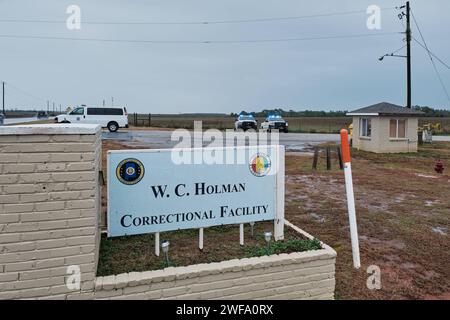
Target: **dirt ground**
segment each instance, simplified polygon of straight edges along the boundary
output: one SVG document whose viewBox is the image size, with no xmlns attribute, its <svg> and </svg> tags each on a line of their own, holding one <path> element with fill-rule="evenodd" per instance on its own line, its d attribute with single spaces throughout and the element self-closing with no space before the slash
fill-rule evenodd
<svg viewBox="0 0 450 320">
<path fill-rule="evenodd" d="M 336 278 L 336 299 L 450 299 L 450 178 L 449 174 L 439 175 L 434 172 L 436 158 L 441 157 L 448 168 L 450 164 L 450 144 L 437 143 L 424 147 L 418 154 L 406 155 L 378 155 L 370 153 L 353 151 L 353 176 L 362 266 L 357 272 L 352 267 L 352 260 L 343 174 L 340 170 L 326 171 L 323 166 L 325 160 L 321 159 L 322 167 L 315 171 L 311 169 L 312 157 L 287 156 L 286 189 L 286 217 L 295 224 L 331 246 L 337 251 Z M 366 272 L 369 265 L 378 265 L 381 270 L 381 290 L 367 290 L 366 281 L 369 276 Z M 339 165 L 334 163 L 335 169 Z"/>
<path fill-rule="evenodd" d="M 311 169 L 312 156 L 288 153 L 286 157 L 286 219 L 333 247 L 337 251 L 336 274 L 336 299 L 450 299 L 450 143 L 435 143 L 421 148 L 418 154 L 410 154 L 378 155 L 354 150 L 352 163 L 362 267 L 358 270 L 353 269 L 343 174 L 339 169 L 337 161 L 333 161 L 333 170 L 326 172 L 324 159 L 319 159 L 319 167 L 315 171 Z M 366 285 L 369 275 L 366 271 L 369 265 L 375 265 L 381 268 L 381 290 L 369 290 Z M 106 166 L 106 150 L 125 148 L 120 143 L 106 140 L 103 144 L 104 169 Z M 441 158 L 447 168 L 443 175 L 435 174 L 434 167 L 437 158 Z M 184 246 L 184 253 L 194 251 L 196 235 L 192 234 L 192 245 Z M 223 237 L 223 232 L 210 232 L 209 237 Z M 104 188 L 103 209 L 106 213 L 106 188 Z M 238 237 L 238 231 L 230 229 L 234 237 Z M 130 250 L 129 246 L 123 245 L 124 250 Z"/>
</svg>

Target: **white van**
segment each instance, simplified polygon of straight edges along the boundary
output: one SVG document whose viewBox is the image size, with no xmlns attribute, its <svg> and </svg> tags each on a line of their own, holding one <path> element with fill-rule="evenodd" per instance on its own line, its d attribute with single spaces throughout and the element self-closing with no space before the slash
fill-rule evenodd
<svg viewBox="0 0 450 320">
<path fill-rule="evenodd" d="M 128 128 L 128 115 L 127 111 L 125 107 L 91 107 L 83 106 L 81 107 L 77 107 L 73 110 L 66 114 L 62 114 L 55 117 L 55 122 L 60 123 L 75 123 L 98 124 L 102 126 L 107 128 L 111 132 L 116 132 L 119 128 L 123 127 Z"/>
</svg>

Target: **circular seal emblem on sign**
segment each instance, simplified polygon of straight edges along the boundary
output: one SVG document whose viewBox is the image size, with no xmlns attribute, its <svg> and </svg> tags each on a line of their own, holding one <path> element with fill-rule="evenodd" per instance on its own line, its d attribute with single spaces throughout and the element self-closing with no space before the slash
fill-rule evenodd
<svg viewBox="0 0 450 320">
<path fill-rule="evenodd" d="M 125 159 L 121 161 L 117 167 L 116 171 L 116 175 L 119 181 L 124 184 L 128 185 L 132 185 L 136 184 L 143 178 L 145 170 L 143 164 L 139 160 L 130 158 L 129 159 Z"/>
<path fill-rule="evenodd" d="M 267 155 L 260 153 L 257 154 L 251 158 L 249 167 L 252 174 L 258 177 L 262 177 L 267 175 L 270 170 L 271 166 L 271 162 L 270 159 Z"/>
</svg>

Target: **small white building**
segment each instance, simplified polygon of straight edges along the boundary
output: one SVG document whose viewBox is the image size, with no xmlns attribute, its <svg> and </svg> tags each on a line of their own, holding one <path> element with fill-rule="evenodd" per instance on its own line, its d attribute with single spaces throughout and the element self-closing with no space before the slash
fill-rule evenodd
<svg viewBox="0 0 450 320">
<path fill-rule="evenodd" d="M 353 116 L 353 130 L 352 139 L 353 147 L 359 150 L 368 151 L 378 153 L 394 153 L 417 152 L 418 146 L 418 119 L 423 113 L 423 112 L 392 104 L 385 102 L 366 107 L 347 113 L 347 116 Z"/>
</svg>

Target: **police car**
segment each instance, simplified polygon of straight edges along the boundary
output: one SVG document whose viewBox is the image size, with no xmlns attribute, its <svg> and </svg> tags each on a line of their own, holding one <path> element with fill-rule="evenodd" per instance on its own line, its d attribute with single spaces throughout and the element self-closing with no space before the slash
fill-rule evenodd
<svg viewBox="0 0 450 320">
<path fill-rule="evenodd" d="M 234 131 L 241 130 L 245 131 L 250 129 L 257 130 L 257 123 L 253 115 L 249 114 L 251 115 L 240 114 L 236 120 L 234 126 Z"/>
<path fill-rule="evenodd" d="M 288 122 L 283 119 L 280 115 L 269 115 L 261 125 L 261 130 L 270 132 L 272 129 L 276 129 L 282 132 L 288 133 Z"/>
</svg>

